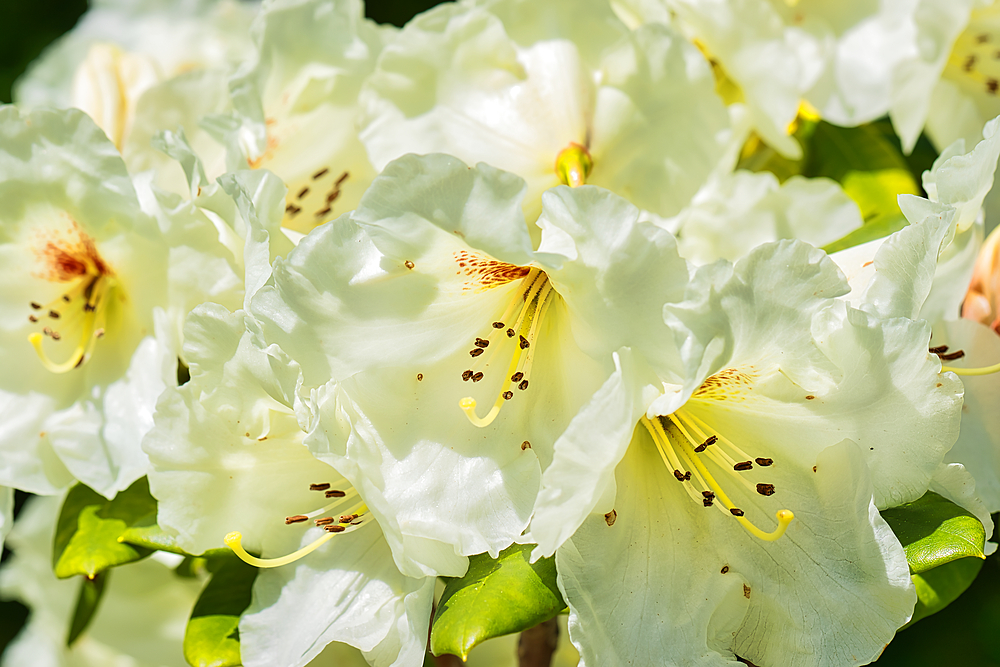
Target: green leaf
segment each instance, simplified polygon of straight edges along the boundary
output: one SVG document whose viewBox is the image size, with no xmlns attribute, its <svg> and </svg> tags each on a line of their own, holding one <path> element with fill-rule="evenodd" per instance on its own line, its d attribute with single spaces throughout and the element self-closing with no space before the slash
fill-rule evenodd
<svg viewBox="0 0 1000 667">
<path fill-rule="evenodd" d="M 983 565 L 983 560 L 976 558 L 961 558 L 923 573 L 912 575 L 918 598 L 911 621 L 905 627 L 941 610 L 956 600 L 975 580 Z"/>
<path fill-rule="evenodd" d="M 77 602 L 71 622 L 66 641 L 66 647 L 72 646 L 89 625 L 95 614 L 100 601 L 103 595 L 110 571 L 97 573 L 93 578 L 83 576 Z"/>
<path fill-rule="evenodd" d="M 965 510 L 935 493 L 929 492 L 916 501 L 880 512 L 903 546 L 912 574 L 922 574 L 947 563 L 969 557 L 984 559 L 985 529 L 980 521 Z"/>
<path fill-rule="evenodd" d="M 876 123 L 846 129 L 821 121 L 812 136 L 807 159 L 803 172 L 807 177 L 824 176 L 839 182 L 847 195 L 858 204 L 864 223 L 863 227 L 824 248 L 828 252 L 834 252 L 886 236 L 904 227 L 907 223 L 898 205 L 897 198 L 900 194 L 922 194 L 919 185 L 893 137 Z"/>
<path fill-rule="evenodd" d="M 472 648 L 488 639 L 525 630 L 556 615 L 566 606 L 557 587 L 555 562 L 553 558 L 541 559 L 533 564 L 529 563 L 529 556 L 534 545 L 515 545 L 501 552 L 497 561 L 484 554 L 472 556 L 467 574 L 460 578 L 446 579 L 446 585 L 435 614 L 431 636 L 431 650 L 435 655 L 452 654 L 465 659 Z"/>
<path fill-rule="evenodd" d="M 179 546 L 175 536 L 168 533 L 156 524 L 156 511 L 138 520 L 124 531 L 118 540 L 122 542 L 147 549 L 164 551 L 190 557 L 214 557 L 232 554 L 228 548 L 211 549 L 202 554 L 190 554 Z"/>
<path fill-rule="evenodd" d="M 150 554 L 151 550 L 123 543 L 120 539 L 126 529 L 156 510 L 156 502 L 150 494 L 146 478 L 141 478 L 110 501 L 83 484 L 75 485 L 67 495 L 60 512 L 53 547 L 53 569 L 57 577 L 66 578 L 77 575 L 84 575 L 92 578 L 108 568 L 139 560 Z"/>
<path fill-rule="evenodd" d="M 184 657 L 192 667 L 235 667 L 241 664 L 238 624 L 240 616 L 250 603 L 252 586 L 259 571 L 231 554 L 210 561 L 214 569 L 214 574 L 196 602 L 187 626 L 183 643 Z"/>
</svg>

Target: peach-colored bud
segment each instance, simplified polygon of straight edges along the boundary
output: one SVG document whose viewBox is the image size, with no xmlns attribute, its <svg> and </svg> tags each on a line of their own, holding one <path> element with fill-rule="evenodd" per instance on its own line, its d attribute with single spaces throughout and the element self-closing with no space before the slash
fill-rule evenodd
<svg viewBox="0 0 1000 667">
<path fill-rule="evenodd" d="M 1000 335 L 1000 228 L 996 228 L 987 238 L 978 254 L 967 294 L 962 307 L 962 316 L 989 326 Z"/>
</svg>

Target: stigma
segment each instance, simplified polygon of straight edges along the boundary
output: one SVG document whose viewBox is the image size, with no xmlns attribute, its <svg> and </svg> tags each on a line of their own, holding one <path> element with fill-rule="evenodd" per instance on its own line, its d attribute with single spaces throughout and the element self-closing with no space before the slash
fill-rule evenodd
<svg viewBox="0 0 1000 667">
<path fill-rule="evenodd" d="M 530 384 L 530 376 L 540 325 L 554 293 L 551 283 L 544 271 L 532 267 L 520 281 L 520 289 L 516 290 L 500 318 L 492 323 L 484 337 L 476 337 L 469 355 L 476 361 L 460 375 L 463 381 L 477 383 L 484 379 L 487 371 L 498 354 L 511 354 L 497 397 L 488 413 L 483 417 L 479 417 L 476 412 L 477 402 L 471 397 L 462 398 L 458 404 L 472 424 L 478 427 L 485 427 L 493 422 L 507 402 L 515 398 L 515 388 L 518 393 L 526 391 Z"/>
<path fill-rule="evenodd" d="M 54 373 L 65 373 L 83 365 L 90 357 L 97 342 L 105 336 L 109 307 L 120 289 L 119 282 L 110 266 L 101 258 L 92 239 L 75 225 L 66 233 L 53 233 L 40 239 L 34 248 L 41 267 L 36 276 L 50 282 L 65 284 L 66 288 L 54 299 L 44 304 L 34 300 L 29 302 L 28 320 L 40 329 L 27 336 L 44 367 Z M 66 351 L 61 361 L 54 360 L 46 350 L 45 338 L 51 341 L 49 347 Z"/>
<path fill-rule="evenodd" d="M 248 553 L 242 545 L 242 534 L 236 531 L 228 533 L 223 541 L 242 561 L 259 568 L 275 568 L 294 562 L 308 555 L 335 537 L 356 531 L 371 522 L 372 518 L 366 505 L 359 501 L 356 490 L 348 486 L 346 490 L 334 489 L 330 483 L 316 483 L 309 486 L 310 490 L 324 492 L 325 498 L 333 498 L 333 501 L 309 513 L 289 516 L 284 519 L 285 525 L 290 526 L 312 522 L 314 526 L 323 528 L 324 534 L 307 545 L 288 555 L 276 558 L 259 558 Z"/>
<path fill-rule="evenodd" d="M 776 541 L 782 536 L 794 518 L 793 512 L 785 508 L 776 511 L 777 527 L 769 532 L 761 529 L 751 521 L 723 487 L 722 481 L 733 482 L 750 492 L 765 497 L 772 497 L 776 492 L 775 485 L 764 481 L 753 483 L 743 474 L 759 468 L 767 468 L 774 464 L 773 459 L 762 457 L 752 458 L 720 433 L 713 433 L 701 419 L 682 409 L 669 415 L 651 418 L 643 417 L 640 421 L 649 433 L 664 464 L 694 502 L 705 508 L 715 508 L 727 517 L 734 519 L 751 535 L 764 541 Z"/>
<path fill-rule="evenodd" d="M 586 147 L 572 141 L 568 146 L 560 151 L 555 162 L 555 171 L 562 183 L 571 187 L 584 185 L 593 168 L 593 160 Z"/>
</svg>

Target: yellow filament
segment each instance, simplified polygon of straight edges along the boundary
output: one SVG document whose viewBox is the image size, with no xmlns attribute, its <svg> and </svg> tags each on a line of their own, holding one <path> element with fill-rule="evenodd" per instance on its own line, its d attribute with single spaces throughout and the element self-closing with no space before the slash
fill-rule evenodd
<svg viewBox="0 0 1000 667">
<path fill-rule="evenodd" d="M 593 167 L 593 160 L 586 147 L 574 142 L 562 150 L 556 157 L 555 170 L 561 182 L 572 187 L 577 187 L 584 184 Z"/>
<path fill-rule="evenodd" d="M 516 324 L 518 335 L 527 333 L 526 340 L 533 341 L 551 290 L 551 285 L 545 276 L 539 272 L 544 277 L 540 280 L 533 280 L 524 298 L 528 302 Z M 476 414 L 477 403 L 473 397 L 465 397 L 459 401 L 459 406 L 473 425 L 482 428 L 490 425 L 499 414 L 506 400 L 503 396 L 510 388 L 512 382 L 511 378 L 519 367 L 524 350 L 520 346 L 519 341 L 515 341 L 515 351 L 505 373 L 505 378 L 494 404 L 488 413 L 482 418 Z M 529 355 L 533 353 L 529 347 Z M 525 332 L 526 323 L 528 328 Z"/>
<path fill-rule="evenodd" d="M 242 547 L 242 534 L 234 531 L 226 535 L 224 539 L 225 544 L 243 561 L 258 568 L 270 568 L 279 567 L 293 562 L 300 559 L 314 551 L 338 534 L 338 533 L 329 532 L 308 545 L 292 553 L 282 557 L 270 559 L 263 559 L 252 556 Z"/>
<path fill-rule="evenodd" d="M 705 466 L 699 459 L 690 444 L 686 441 L 678 443 L 682 451 L 722 504 L 729 510 L 738 506 L 729 498 Z M 744 516 L 731 515 L 751 534 L 764 541 L 774 541 L 780 538 L 785 532 L 788 526 L 794 518 L 793 512 L 783 508 L 775 514 L 779 524 L 774 531 L 766 532 L 757 527 Z M 659 419 L 649 420 L 643 416 L 643 420 L 651 423 L 653 429 L 647 426 L 651 433 L 655 433 L 670 447 L 668 437 Z M 654 441 L 658 438 L 654 435 Z"/>
<path fill-rule="evenodd" d="M 976 368 L 963 368 L 947 366 L 942 366 L 942 371 L 949 371 L 961 376 L 981 376 L 988 375 L 1000 372 L 1000 363 L 991 366 Z"/>
<path fill-rule="evenodd" d="M 682 466 L 676 458 L 676 452 L 668 445 L 665 449 L 661 443 L 661 439 L 654 430 L 653 426 L 647 419 L 643 418 L 642 423 L 650 434 L 664 464 L 669 469 L 675 469 L 680 470 Z M 695 490 L 688 484 L 683 485 L 685 490 L 692 499 L 697 502 L 701 502 L 701 498 Z"/>
<path fill-rule="evenodd" d="M 60 374 L 70 371 L 79 366 L 92 351 L 96 343 L 97 321 L 103 309 L 98 307 L 103 296 L 114 287 L 114 279 L 106 276 L 99 276 L 91 281 L 83 291 L 85 295 L 87 289 L 93 285 L 93 289 L 86 300 L 86 307 L 83 311 L 83 322 L 77 346 L 70 357 L 62 363 L 57 363 L 51 360 L 44 350 L 43 343 L 43 334 L 35 332 L 29 335 L 28 339 L 44 367 L 51 372 Z M 66 324 L 75 321 L 76 317 L 71 317 L 62 323 Z"/>
<path fill-rule="evenodd" d="M 703 453 L 715 462 L 715 463 L 725 470 L 727 465 L 731 467 L 736 463 L 716 446 L 707 448 Z M 673 415 L 669 415 L 668 418 L 688 441 L 692 447 L 691 456 L 698 454 L 692 450 L 699 445 L 700 441 L 695 440 L 680 421 Z M 755 487 L 748 482 L 742 475 L 733 474 L 749 491 L 755 491 Z"/>
</svg>

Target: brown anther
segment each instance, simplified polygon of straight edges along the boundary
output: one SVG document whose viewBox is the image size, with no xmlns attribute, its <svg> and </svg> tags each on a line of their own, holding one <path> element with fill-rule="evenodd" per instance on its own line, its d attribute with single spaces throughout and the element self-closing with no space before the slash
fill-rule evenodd
<svg viewBox="0 0 1000 667">
<path fill-rule="evenodd" d="M 612 509 L 612 510 L 604 515 L 606 523 L 609 527 L 613 526 L 617 519 L 617 514 L 616 510 Z"/>
<path fill-rule="evenodd" d="M 513 392 L 509 391 L 505 391 L 502 395 L 505 400 L 511 400 L 513 397 Z"/>
<path fill-rule="evenodd" d="M 518 384 L 518 388 L 521 390 L 525 390 L 527 389 L 529 385 L 529 381 L 527 380 L 523 380 Z"/>
<path fill-rule="evenodd" d="M 952 353 L 938 355 L 942 361 L 953 361 L 964 357 L 965 355 L 964 350 L 958 350 Z"/>
<path fill-rule="evenodd" d="M 483 379 L 484 375 L 483 372 L 477 372 L 472 376 L 472 380 L 473 382 L 477 382 Z"/>
<path fill-rule="evenodd" d="M 339 518 L 340 523 L 349 523 L 353 520 L 359 516 L 356 514 L 352 514 L 350 515 L 341 515 Z"/>
<path fill-rule="evenodd" d="M 714 498 L 705 498 L 704 497 L 703 502 L 704 507 L 712 507 L 714 502 Z"/>
<path fill-rule="evenodd" d="M 96 305 L 94 304 L 89 303 L 85 303 L 83 308 L 85 313 L 86 312 L 94 312 L 96 308 Z"/>
<path fill-rule="evenodd" d="M 463 381 L 468 381 L 472 378 L 474 374 L 472 370 L 467 370 L 463 372 L 462 377 Z"/>
<path fill-rule="evenodd" d="M 489 346 L 489 341 L 485 339 L 479 338 L 477 337 L 474 344 L 476 347 L 485 348 Z"/>
<path fill-rule="evenodd" d="M 60 318 L 60 314 L 59 312 L 54 310 L 50 310 L 48 314 L 49 317 L 53 319 L 58 319 Z"/>
<path fill-rule="evenodd" d="M 340 176 L 335 183 L 335 185 L 339 186 L 340 185 L 349 177 L 349 172 L 345 171 Z"/>
<path fill-rule="evenodd" d="M 312 180 L 316 180 L 328 173 L 329 169 L 325 167 L 324 168 L 316 172 L 312 175 Z"/>
<path fill-rule="evenodd" d="M 718 437 L 716 435 L 712 435 L 694 449 L 695 452 L 699 453 L 704 451 L 708 446 L 713 445 L 718 441 Z"/>
<path fill-rule="evenodd" d="M 686 475 L 679 470 L 674 469 L 673 473 L 674 477 L 679 481 L 681 482 L 685 481 Z"/>
<path fill-rule="evenodd" d="M 302 199 L 304 197 L 308 194 L 310 190 L 308 186 L 306 186 L 301 189 L 297 195 L 297 199 Z"/>
<path fill-rule="evenodd" d="M 963 70 L 966 72 L 970 72 L 973 70 L 976 60 L 976 54 L 970 54 L 966 59 L 963 65 Z"/>
<path fill-rule="evenodd" d="M 50 335 L 54 341 L 58 341 L 61 340 L 61 334 L 57 331 L 52 331 Z"/>
<path fill-rule="evenodd" d="M 751 461 L 740 462 L 736 463 L 733 467 L 734 471 L 745 471 L 752 470 L 753 466 Z"/>
<path fill-rule="evenodd" d="M 525 375 L 521 372 L 516 372 L 510 377 L 511 381 L 516 383 L 521 381 Z"/>
<path fill-rule="evenodd" d="M 738 508 L 731 508 L 729 511 L 733 516 L 740 517 L 744 516 L 744 511 Z"/>
<path fill-rule="evenodd" d="M 949 348 L 947 345 L 940 345 L 942 346 L 931 347 L 928 351 L 932 354 L 941 354 L 946 353 Z"/>
<path fill-rule="evenodd" d="M 315 483 L 309 485 L 309 490 L 314 491 L 324 491 L 330 488 L 331 484 L 329 483 Z"/>
<path fill-rule="evenodd" d="M 527 440 L 526 440 L 522 442 L 521 447 L 522 451 L 531 448 L 531 443 Z"/>
<path fill-rule="evenodd" d="M 71 297 L 68 295 L 62 295 L 62 297 L 61 297 L 64 302 L 68 303 L 71 301 Z"/>
<path fill-rule="evenodd" d="M 337 189 L 327 194 L 326 199 L 326 204 L 332 204 L 340 196 L 341 192 L 339 189 Z"/>
<path fill-rule="evenodd" d="M 509 338 L 513 338 L 515 334 L 515 332 L 512 328 L 508 328 L 505 333 Z"/>
<path fill-rule="evenodd" d="M 28 320 L 33 323 L 37 323 L 39 321 L 37 317 L 33 315 L 29 315 Z"/>
<path fill-rule="evenodd" d="M 30 306 L 35 310 L 39 310 L 43 307 L 42 305 L 32 301 L 31 303 L 30 301 Z"/>
<path fill-rule="evenodd" d="M 424 376 L 423 375 L 422 373 L 418 373 L 416 377 L 417 381 L 422 381 Z"/>
<path fill-rule="evenodd" d="M 94 333 L 95 338 L 99 338 L 98 339 L 102 338 L 105 334 L 105 332 L 104 328 L 98 328 Z"/>
<path fill-rule="evenodd" d="M 993 93 L 991 94 L 996 94 L 1000 85 L 1000 81 L 993 78 L 988 79 L 986 84 L 988 92 Z"/>
<path fill-rule="evenodd" d="M 305 515 L 296 515 L 290 516 L 285 518 L 285 524 L 288 525 L 296 523 L 300 523 L 308 520 L 309 517 Z"/>
<path fill-rule="evenodd" d="M 471 350 L 470 351 L 470 356 L 474 358 L 479 356 L 485 352 L 482 348 L 475 348 Z"/>
<path fill-rule="evenodd" d="M 325 517 L 320 519 L 316 519 L 314 522 L 316 526 L 322 526 L 329 525 L 335 522 L 334 518 L 330 517 Z"/>
<path fill-rule="evenodd" d="M 755 459 L 755 462 L 759 465 L 763 467 L 769 466 L 773 464 L 773 460 L 769 458 L 759 458 L 761 457 Z"/>
<path fill-rule="evenodd" d="M 523 336 L 520 336 L 520 342 L 519 344 L 521 349 L 527 349 L 530 345 L 529 341 Z"/>
<path fill-rule="evenodd" d="M 325 530 L 329 532 L 336 533 L 343 532 L 346 528 L 340 525 L 335 524 L 333 525 L 329 525 L 325 526 Z"/>
<path fill-rule="evenodd" d="M 773 484 L 762 483 L 758 483 L 756 486 L 756 490 L 760 495 L 767 496 L 772 496 L 775 492 L 775 488 Z"/>
<path fill-rule="evenodd" d="M 505 325 L 503 324 L 505 323 L 497 321 L 492 323 L 492 327 L 496 329 L 503 329 Z"/>
<path fill-rule="evenodd" d="M 52 330 L 48 327 L 44 327 L 42 331 L 44 335 L 49 336 L 53 335 L 52 334 Z"/>
<path fill-rule="evenodd" d="M 334 490 L 329 490 L 325 492 L 325 498 L 340 498 L 345 497 L 346 493 L 342 490 L 338 490 L 332 489 Z"/>
<path fill-rule="evenodd" d="M 413 269 L 415 265 L 412 261 L 408 260 L 404 261 L 404 266 L 408 269 Z"/>
<path fill-rule="evenodd" d="M 730 569 L 728 565 L 724 565 L 721 569 L 720 572 L 721 574 L 725 574 L 729 572 Z"/>
<path fill-rule="evenodd" d="M 330 213 L 332 209 L 330 208 L 332 207 L 327 206 L 327 207 L 315 213 L 314 216 L 318 218 L 326 215 Z"/>
</svg>

